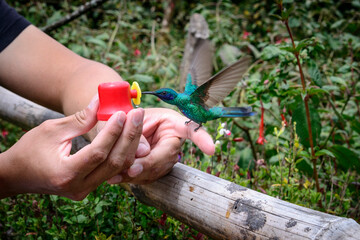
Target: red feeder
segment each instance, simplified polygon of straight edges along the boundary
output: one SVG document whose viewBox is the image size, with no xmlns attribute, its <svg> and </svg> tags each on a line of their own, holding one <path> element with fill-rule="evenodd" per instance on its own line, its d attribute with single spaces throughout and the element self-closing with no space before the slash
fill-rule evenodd
<svg viewBox="0 0 360 240">
<path fill-rule="evenodd" d="M 103 83 L 98 86 L 99 101 L 100 105 L 97 114 L 97 119 L 100 121 L 107 121 L 111 116 L 113 114 L 118 111 L 122 111 L 127 114 L 133 107 L 131 102 L 131 98 L 135 98 L 133 100 L 136 105 L 140 105 L 141 91 L 137 82 L 133 82 L 131 89 L 129 83 L 125 81 L 115 82 Z"/>
</svg>

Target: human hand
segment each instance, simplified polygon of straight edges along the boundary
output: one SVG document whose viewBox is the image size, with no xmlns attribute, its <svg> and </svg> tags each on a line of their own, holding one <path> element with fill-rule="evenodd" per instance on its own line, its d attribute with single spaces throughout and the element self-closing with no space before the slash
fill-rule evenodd
<svg viewBox="0 0 360 240">
<path fill-rule="evenodd" d="M 97 123 L 96 114 L 99 100 L 95 99 L 86 109 L 73 115 L 61 119 L 49 120 L 28 132 L 11 148 L 0 155 L 1 166 L 0 171 L 0 184 L 7 187 L 0 190 L 0 198 L 22 193 L 41 193 L 61 195 L 76 200 L 81 200 L 90 192 L 107 179 L 118 174 L 132 165 L 134 160 L 142 130 L 144 113 L 143 109 L 132 110 L 126 115 L 122 112 L 115 113 L 106 123 L 104 127 L 93 140 L 91 144 L 86 146 L 75 154 L 70 155 L 71 141 L 74 137 L 79 136 L 89 131 Z"/>
<path fill-rule="evenodd" d="M 178 162 L 178 154 L 185 139 L 189 139 L 195 143 L 205 154 L 213 155 L 215 151 L 215 146 L 211 137 L 205 130 L 201 128 L 196 132 L 194 130 L 198 125 L 192 122 L 188 125 L 184 124 L 188 119 L 175 111 L 163 108 L 150 108 L 145 110 L 145 114 L 143 130 L 143 134 L 150 145 L 151 150 L 149 154 L 142 157 L 137 157 L 134 163 L 129 169 L 118 175 L 108 181 L 110 183 L 129 182 L 137 184 L 144 184 L 152 182 L 168 173 L 172 168 L 174 164 Z"/>
</svg>

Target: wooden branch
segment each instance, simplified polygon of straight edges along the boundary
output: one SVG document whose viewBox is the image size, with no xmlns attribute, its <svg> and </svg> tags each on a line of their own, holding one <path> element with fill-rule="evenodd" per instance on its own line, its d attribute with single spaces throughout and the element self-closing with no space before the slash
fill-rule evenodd
<svg viewBox="0 0 360 240">
<path fill-rule="evenodd" d="M 148 205 L 153 206 L 173 216 L 203 233 L 215 239 L 332 239 L 357 239 L 360 232 L 360 226 L 352 219 L 342 218 L 295 205 L 246 188 L 182 164 L 178 163 L 168 175 L 151 184 L 145 185 L 127 185 L 127 190 L 132 192 L 138 199 Z"/>
<path fill-rule="evenodd" d="M 100 5 L 106 1 L 107 0 L 92 0 L 88 2 L 87 2 L 83 5 L 81 5 L 78 9 L 71 13 L 67 15 L 63 18 L 49 25 L 42 28 L 40 29 L 46 33 L 50 33 L 51 31 L 56 29 L 62 26 L 79 17 L 93 8 L 94 8 Z"/>
<path fill-rule="evenodd" d="M 120 184 L 142 202 L 148 205 L 153 206 L 169 214 L 214 239 L 315 239 L 320 240 L 345 239 L 356 240 L 360 231 L 360 226 L 352 219 L 338 217 L 292 204 L 235 184 L 217 177 L 178 163 L 168 175 L 151 184 L 145 185 Z M 0 117 L 27 127 L 32 127 L 50 118 L 62 117 L 62 115 L 42 107 L 18 96 L 0 87 Z M 77 145 L 78 150 L 83 146 Z"/>
<path fill-rule="evenodd" d="M 181 93 L 184 90 L 186 79 L 193 56 L 194 49 L 196 44 L 199 39 L 207 39 L 209 36 L 209 30 L 208 25 L 206 21 L 202 15 L 196 13 L 191 16 L 191 17 L 188 29 L 188 31 L 185 48 L 182 61 L 180 68 L 180 84 L 179 84 Z"/>
<path fill-rule="evenodd" d="M 0 118 L 4 119 L 17 125 L 25 129 L 30 129 L 35 127 L 39 125 L 43 122 L 50 119 L 54 119 L 64 117 L 64 115 L 46 108 L 30 101 L 19 96 L 0 86 Z M 72 148 L 72 152 L 76 152 L 80 149 L 90 143 L 82 137 L 77 137 L 73 139 Z"/>
</svg>

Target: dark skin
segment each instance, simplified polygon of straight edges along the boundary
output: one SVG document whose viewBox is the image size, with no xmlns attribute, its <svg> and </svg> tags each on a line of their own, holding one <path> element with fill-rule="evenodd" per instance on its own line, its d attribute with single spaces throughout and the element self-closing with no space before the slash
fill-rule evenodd
<svg viewBox="0 0 360 240">
<path fill-rule="evenodd" d="M 97 87 L 101 82 L 122 81 L 121 77 L 110 68 L 102 64 L 80 57 L 33 26 L 29 26 L 5 49 L 0 54 L 0 85 L 22 96 L 68 116 L 62 119 L 48 121 L 26 133 L 16 144 L 7 151 L 0 154 L 0 199 L 21 193 L 41 193 L 61 195 L 76 200 L 81 200 L 99 185 L 106 180 L 110 183 L 130 182 L 135 183 L 149 183 L 168 173 L 177 161 L 177 156 L 184 139 L 190 139 L 205 153 L 210 155 L 214 153 L 215 148 L 211 137 L 202 129 L 194 133 L 195 124 L 190 127 L 183 125 L 186 118 L 174 111 L 167 109 L 137 109 L 130 111 L 127 115 L 122 112 L 115 113 L 107 122 L 97 122 L 96 113 L 98 106 Z M 75 154 L 70 155 L 71 139 L 83 134 L 93 142 Z"/>
</svg>

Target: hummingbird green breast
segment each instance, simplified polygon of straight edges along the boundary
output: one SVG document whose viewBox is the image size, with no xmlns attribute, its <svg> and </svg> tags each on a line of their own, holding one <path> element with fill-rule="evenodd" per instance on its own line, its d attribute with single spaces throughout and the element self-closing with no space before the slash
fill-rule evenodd
<svg viewBox="0 0 360 240">
<path fill-rule="evenodd" d="M 218 115 L 214 114 L 214 112 L 208 109 L 207 109 L 200 105 L 195 103 L 194 102 L 189 95 L 183 93 L 179 93 L 176 99 L 176 104 L 175 104 L 185 116 L 197 123 L 201 124 L 202 123 L 206 123 L 207 121 L 215 119 L 219 117 Z"/>
</svg>

